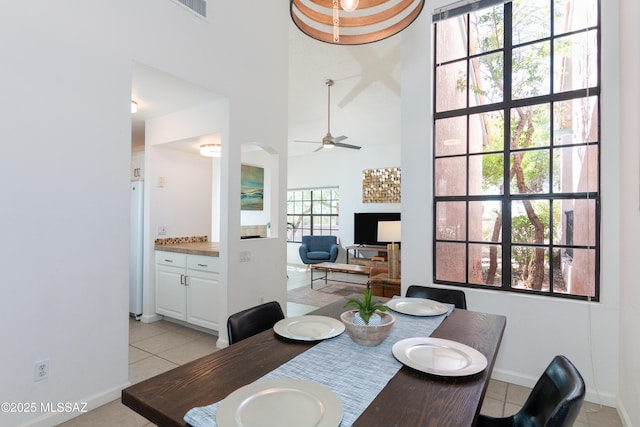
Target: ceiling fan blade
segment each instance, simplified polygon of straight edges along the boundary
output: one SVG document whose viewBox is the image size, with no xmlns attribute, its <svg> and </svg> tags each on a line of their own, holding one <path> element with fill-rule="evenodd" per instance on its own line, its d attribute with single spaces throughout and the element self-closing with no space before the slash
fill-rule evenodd
<svg viewBox="0 0 640 427">
<path fill-rule="evenodd" d="M 322 142 L 320 141 L 314 141 L 298 140 L 294 140 L 294 142 L 305 143 L 311 143 L 318 144 L 322 144 Z"/>
<path fill-rule="evenodd" d="M 353 149 L 362 149 L 360 148 L 362 147 L 353 145 L 341 143 L 336 143 L 335 146 L 337 147 Z"/>
<path fill-rule="evenodd" d="M 343 135 L 335 138 L 335 142 L 339 142 L 344 140 L 348 138 L 348 137 Z"/>
<path fill-rule="evenodd" d="M 317 152 L 323 149 L 324 148 L 324 144 L 320 146 L 320 147 L 313 151 L 313 152 Z"/>
</svg>

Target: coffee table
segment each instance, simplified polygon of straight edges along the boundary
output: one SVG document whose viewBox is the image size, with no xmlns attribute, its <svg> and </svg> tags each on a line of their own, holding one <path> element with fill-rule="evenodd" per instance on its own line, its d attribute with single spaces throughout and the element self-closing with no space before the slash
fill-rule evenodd
<svg viewBox="0 0 640 427">
<path fill-rule="evenodd" d="M 311 280 L 310 285 L 313 290 L 313 282 L 316 280 L 320 280 L 324 279 L 325 284 L 327 284 L 329 272 L 340 272 L 368 276 L 370 272 L 371 267 L 354 264 L 333 263 L 327 262 L 322 262 L 324 263 L 311 264 Z M 366 283 L 332 279 L 332 281 L 357 284 L 368 286 Z M 320 277 L 314 279 L 314 270 L 324 270 L 324 276 Z"/>
</svg>

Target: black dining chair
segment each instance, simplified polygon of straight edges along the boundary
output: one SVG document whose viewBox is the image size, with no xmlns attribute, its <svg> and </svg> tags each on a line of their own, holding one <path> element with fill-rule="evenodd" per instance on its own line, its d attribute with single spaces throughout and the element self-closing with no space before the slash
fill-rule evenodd
<svg viewBox="0 0 640 427">
<path fill-rule="evenodd" d="M 504 418 L 495 418 L 483 415 L 479 415 L 477 426 L 482 427 L 572 427 L 578 415 L 585 396 L 585 385 L 582 377 L 574 365 L 564 356 L 558 354 L 552 361 L 534 387 L 521 410 L 514 415 Z"/>
<path fill-rule="evenodd" d="M 249 308 L 229 316 L 227 323 L 229 341 L 229 345 L 235 343 L 273 327 L 277 322 L 285 317 L 280 305 L 277 301 L 272 301 Z"/>
<path fill-rule="evenodd" d="M 461 290 L 448 289 L 428 287 L 424 286 L 412 285 L 408 287 L 405 297 L 411 297 L 424 298 L 433 300 L 444 303 L 454 304 L 455 308 L 462 309 L 467 309 L 465 293 Z"/>
</svg>

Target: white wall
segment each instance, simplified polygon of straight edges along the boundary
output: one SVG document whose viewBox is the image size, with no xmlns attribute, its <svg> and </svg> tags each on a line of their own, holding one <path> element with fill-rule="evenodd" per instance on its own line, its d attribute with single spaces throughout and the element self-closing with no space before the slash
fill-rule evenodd
<svg viewBox="0 0 640 427">
<path fill-rule="evenodd" d="M 151 200 L 149 208 L 152 215 L 150 234 L 158 238 L 194 236 L 210 236 L 212 216 L 211 210 L 212 202 L 212 160 L 195 153 L 189 153 L 157 145 L 149 148 L 149 156 L 152 160 L 153 174 L 147 182 Z M 165 227 L 166 235 L 157 235 L 159 225 Z"/>
<path fill-rule="evenodd" d="M 71 15 L 61 17 L 60 6 L 41 2 L 38 13 L 34 13 L 35 4 L 18 3 L 6 8 L 0 16 L 0 37 L 6 62 L 0 69 L 0 116 L 2 120 L 0 127 L 0 167 L 2 202 L 0 217 L 2 241 L 3 296 L 0 303 L 3 348 L 0 354 L 0 396 L 7 402 L 76 402 L 93 400 L 93 404 L 116 398 L 120 387 L 127 383 L 128 252 L 129 216 L 130 114 L 125 105 L 129 100 L 130 63 L 110 52 L 95 54 L 105 46 L 100 33 L 113 22 L 107 17 L 86 33 Z M 11 426 L 48 415 L 35 413 L 1 414 L 0 425 Z M 49 379 L 33 382 L 34 361 L 49 359 Z"/>
<path fill-rule="evenodd" d="M 623 196 L 620 200 L 621 247 L 620 254 L 620 292 L 621 308 L 620 324 L 619 395 L 618 406 L 627 426 L 640 426 L 640 367 L 637 362 L 640 358 L 640 288 L 637 281 L 640 276 L 640 264 L 637 259 L 640 252 L 640 127 L 639 115 L 640 85 L 638 78 L 640 74 L 640 58 L 636 52 L 640 43 L 640 28 L 636 19 L 640 14 L 640 3 L 633 0 L 620 1 L 620 60 L 621 90 L 620 118 L 621 126 L 620 135 L 619 168 L 620 192 Z"/>
<path fill-rule="evenodd" d="M 222 211 L 221 224 L 227 228 L 221 231 L 221 244 L 226 250 L 220 255 L 228 270 L 228 280 L 225 292 L 226 305 L 220 314 L 225 320 L 230 313 L 258 304 L 261 300 L 277 300 L 286 308 L 286 169 L 287 147 L 287 87 L 288 21 L 290 19 L 287 2 L 251 2 L 251 14 L 246 13 L 246 4 L 241 2 L 226 2 L 222 8 L 229 7 L 237 11 L 221 41 L 228 44 L 229 34 L 233 34 L 233 59 L 239 69 L 232 71 L 226 83 L 238 93 L 230 102 L 230 137 L 233 142 L 226 157 L 223 153 L 222 164 L 223 183 L 227 180 L 221 191 L 221 205 L 228 207 Z M 272 170 L 271 237 L 266 239 L 240 239 L 240 165 L 242 160 L 241 147 L 243 143 L 259 145 L 272 155 Z M 228 19 L 223 10 L 216 8 L 221 18 Z M 227 334 L 220 334 L 219 345 L 225 341 Z M 243 256 L 247 251 L 251 254 L 249 261 Z"/>
<path fill-rule="evenodd" d="M 121 388 L 128 382 L 128 353 L 129 176 L 131 141 L 130 97 L 132 61 L 138 61 L 226 96 L 230 104 L 229 155 L 220 168 L 234 194 L 238 195 L 239 175 L 231 173 L 232 165 L 240 163 L 239 147 L 242 142 L 264 140 L 286 156 L 286 97 L 277 96 L 287 92 L 287 25 L 289 18 L 286 3 L 254 2 L 249 15 L 243 2 L 218 3 L 207 23 L 168 0 L 90 2 L 75 0 L 56 2 L 38 0 L 6 4 L 0 17 L 0 41 L 3 46 L 3 64 L 0 68 L 0 131 L 1 223 L 3 287 L 0 328 L 5 345 L 0 353 L 0 395 L 8 402 L 90 402 L 89 409 L 119 397 Z M 54 425 L 77 414 L 1 414 L 0 425 Z M 236 293 L 241 294 L 246 284 L 237 262 L 224 255 L 225 272 L 232 281 Z M 48 380 L 33 382 L 34 361 L 50 359 Z M 282 251 L 268 251 L 270 264 L 285 271 L 284 240 L 278 241 Z M 231 239 L 237 256 L 239 243 L 239 224 L 220 237 L 226 249 Z M 264 286 L 285 288 L 285 277 L 266 270 Z M 283 210 L 282 191 L 276 204 Z M 223 206 L 231 200 L 227 190 Z M 222 221 L 230 222 L 226 212 Z"/>
</svg>

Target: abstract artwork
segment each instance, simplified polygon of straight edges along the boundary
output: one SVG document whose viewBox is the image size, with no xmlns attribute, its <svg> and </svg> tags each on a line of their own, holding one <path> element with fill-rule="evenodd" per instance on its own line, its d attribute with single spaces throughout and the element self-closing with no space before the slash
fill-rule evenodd
<svg viewBox="0 0 640 427">
<path fill-rule="evenodd" d="M 241 210 L 263 210 L 264 182 L 264 168 L 242 164 L 241 167 Z"/>
<path fill-rule="evenodd" d="M 401 203 L 401 169 L 398 167 L 389 167 L 391 168 L 369 169 L 363 171 L 362 182 L 362 203 Z"/>
</svg>

